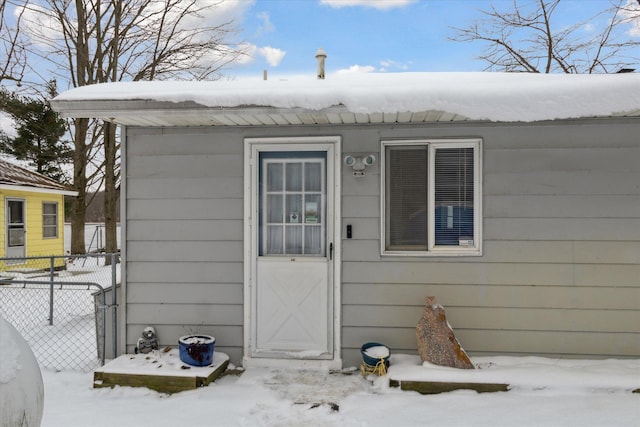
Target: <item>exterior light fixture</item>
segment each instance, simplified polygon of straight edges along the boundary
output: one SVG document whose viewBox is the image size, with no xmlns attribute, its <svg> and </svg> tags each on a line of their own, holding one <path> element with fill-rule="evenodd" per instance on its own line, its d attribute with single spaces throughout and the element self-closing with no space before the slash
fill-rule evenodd
<svg viewBox="0 0 640 427">
<path fill-rule="evenodd" d="M 372 153 L 368 155 L 363 157 L 356 157 L 349 155 L 345 156 L 344 161 L 345 165 L 352 168 L 354 177 L 361 177 L 365 175 L 365 171 L 366 167 L 374 164 L 376 159 Z"/>
</svg>

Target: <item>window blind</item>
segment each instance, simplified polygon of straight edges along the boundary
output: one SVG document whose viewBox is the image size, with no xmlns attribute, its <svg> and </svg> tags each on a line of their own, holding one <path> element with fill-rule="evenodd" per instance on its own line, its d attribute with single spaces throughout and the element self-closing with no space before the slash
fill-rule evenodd
<svg viewBox="0 0 640 427">
<path fill-rule="evenodd" d="M 387 248 L 403 248 L 417 250 L 426 250 L 427 240 L 427 211 L 428 189 L 428 146 L 410 146 L 408 147 L 388 147 L 387 155 L 388 163 L 387 207 L 388 229 Z"/>
<path fill-rule="evenodd" d="M 474 225 L 474 148 L 436 148 L 434 166 L 435 183 L 434 187 L 435 213 L 434 224 L 436 245 L 469 246 L 473 245 Z"/>
</svg>

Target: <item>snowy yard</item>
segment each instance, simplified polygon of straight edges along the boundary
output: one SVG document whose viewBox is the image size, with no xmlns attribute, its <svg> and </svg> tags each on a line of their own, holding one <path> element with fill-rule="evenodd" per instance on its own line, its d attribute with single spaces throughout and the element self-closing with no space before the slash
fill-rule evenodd
<svg viewBox="0 0 640 427">
<path fill-rule="evenodd" d="M 12 278 L 16 281 L 26 280 L 43 281 L 42 283 L 25 285 L 20 283 L 6 285 L 0 288 L 0 314 L 20 331 L 29 344 L 37 359 L 42 366 L 56 370 L 75 369 L 88 371 L 99 365 L 96 337 L 96 296 L 101 288 L 106 289 L 111 287 L 113 270 L 111 266 L 104 266 L 104 257 L 98 256 L 85 258 L 79 257 L 68 263 L 66 270 L 57 272 L 53 281 L 67 283 L 50 289 L 50 285 L 44 284 L 49 278 L 47 271 L 41 276 L 18 273 L 5 274 L 4 278 Z M 116 283 L 120 283 L 120 263 L 115 267 Z M 51 300 L 53 304 L 53 323 L 49 322 Z"/>
<path fill-rule="evenodd" d="M 239 376 L 224 376 L 205 388 L 167 395 L 140 388 L 117 387 L 113 389 L 92 389 L 92 373 L 43 371 L 45 387 L 45 407 L 42 427 L 81 426 L 187 426 L 191 427 L 208 426 L 423 426 L 623 426 L 640 425 L 640 394 L 632 394 L 631 390 L 640 387 L 640 360 L 564 360 L 533 357 L 485 357 L 472 359 L 482 370 L 463 373 L 449 369 L 421 366 L 416 356 L 392 355 L 391 374 L 395 366 L 402 374 L 425 378 L 452 379 L 457 375 L 472 375 L 476 379 L 506 379 L 513 385 L 509 392 L 479 394 L 471 391 L 459 391 L 435 395 L 423 395 L 388 387 L 386 379 L 380 378 L 372 382 L 362 378 L 357 370 L 350 375 L 308 371 L 288 371 L 276 369 L 250 368 Z"/>
<path fill-rule="evenodd" d="M 499 382 L 511 384 L 511 391 L 479 394 L 473 391 L 458 391 L 434 395 L 424 395 L 389 387 L 386 377 L 371 381 L 362 377 L 356 366 L 345 371 L 350 374 L 258 368 L 248 368 L 241 376 L 227 375 L 204 388 L 168 395 L 141 388 L 122 387 L 93 389 L 93 372 L 43 369 L 45 389 L 43 427 L 106 426 L 189 426 L 241 426 L 400 426 L 625 426 L 640 425 L 640 393 L 631 393 L 640 387 L 640 359 L 616 360 L 575 360 L 532 357 L 478 357 L 471 360 L 482 369 L 471 371 L 422 365 L 416 356 L 392 354 L 389 375 L 395 379 L 433 381 Z M 63 351 L 71 341 L 62 334 L 56 334 L 56 342 L 48 341 L 52 353 Z M 95 349 L 93 339 L 81 340 Z M 36 352 L 43 350 L 36 345 Z"/>
<path fill-rule="evenodd" d="M 217 426 L 263 427 L 270 426 L 429 426 L 640 426 L 640 393 L 631 393 L 640 387 L 640 359 L 622 360 L 575 360 L 532 357 L 480 357 L 471 359 L 480 370 L 468 371 L 421 365 L 415 356 L 392 354 L 389 374 L 396 379 L 432 381 L 504 382 L 511 385 L 511 391 L 479 394 L 473 391 L 458 391 L 434 395 L 422 395 L 389 387 L 386 377 L 372 381 L 362 378 L 356 366 L 345 371 L 350 374 L 258 368 L 248 368 L 241 376 L 228 375 L 201 389 L 168 395 L 141 388 L 122 387 L 93 389 L 93 372 L 43 369 L 45 389 L 43 427 L 184 426 L 192 427 Z M 84 273 L 97 275 L 74 274 L 63 280 L 101 282 L 100 268 L 91 267 Z M 47 351 L 63 351 L 72 340 L 61 331 Z M 94 336 L 81 340 L 94 351 Z M 70 269 L 81 270 L 79 263 Z M 43 350 L 36 345 L 36 352 Z"/>
</svg>

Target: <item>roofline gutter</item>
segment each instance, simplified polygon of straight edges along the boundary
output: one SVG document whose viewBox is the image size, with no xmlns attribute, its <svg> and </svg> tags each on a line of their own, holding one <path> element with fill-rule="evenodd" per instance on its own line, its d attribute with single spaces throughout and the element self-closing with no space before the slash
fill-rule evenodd
<svg viewBox="0 0 640 427">
<path fill-rule="evenodd" d="M 225 106 L 208 106 L 191 102 L 178 102 L 146 100 L 60 100 L 52 99 L 50 103 L 53 109 L 65 118 L 97 118 L 105 120 L 110 120 L 121 115 L 125 112 L 130 111 L 140 117 L 151 117 L 174 116 L 178 110 L 181 115 L 192 116 L 199 116 L 204 113 L 219 114 L 298 114 L 305 113 L 309 114 L 326 113 L 354 113 L 343 105 L 336 105 L 320 109 L 313 109 L 297 107 L 282 107 L 255 105 Z"/>
<path fill-rule="evenodd" d="M 53 194 L 57 194 L 69 196 L 75 196 L 79 195 L 77 191 L 64 190 L 60 190 L 47 188 L 34 187 L 22 185 L 0 184 L 0 190 L 4 190 L 19 191 L 39 193 Z"/>
</svg>

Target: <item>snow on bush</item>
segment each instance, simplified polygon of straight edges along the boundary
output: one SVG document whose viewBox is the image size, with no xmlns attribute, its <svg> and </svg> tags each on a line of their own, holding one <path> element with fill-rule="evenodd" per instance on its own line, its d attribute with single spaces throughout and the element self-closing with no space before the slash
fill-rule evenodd
<svg viewBox="0 0 640 427">
<path fill-rule="evenodd" d="M 44 403 L 44 387 L 41 372 L 35 357 L 28 344 L 16 329 L 1 316 L 0 317 L 0 370 L 0 408 L 1 426 L 5 427 L 24 426 L 34 427 L 40 425 L 42 419 Z"/>
</svg>

